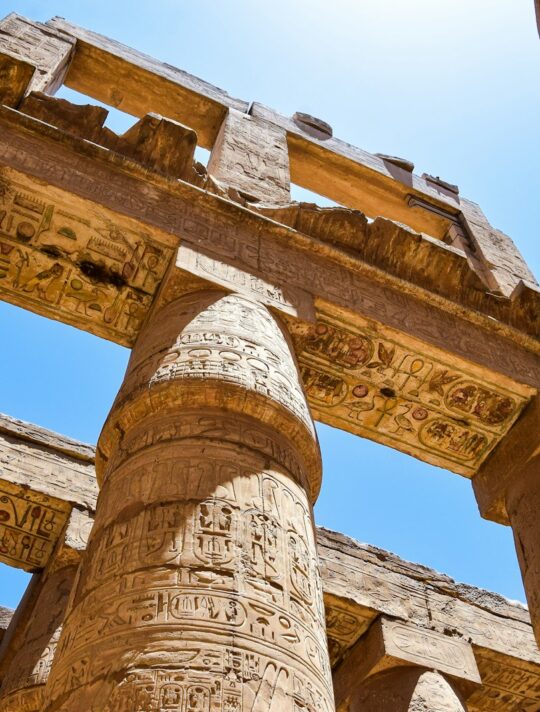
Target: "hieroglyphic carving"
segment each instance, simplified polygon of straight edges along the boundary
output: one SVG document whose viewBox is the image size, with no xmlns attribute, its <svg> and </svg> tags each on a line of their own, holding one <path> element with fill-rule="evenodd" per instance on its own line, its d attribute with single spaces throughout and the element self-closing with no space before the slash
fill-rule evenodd
<svg viewBox="0 0 540 712">
<path fill-rule="evenodd" d="M 48 560 L 60 533 L 66 522 L 71 507 L 67 502 L 32 491 L 25 487 L 15 485 L 1 479 L 0 484 L 0 561 L 30 571 L 43 568 Z"/>
<path fill-rule="evenodd" d="M 47 681 L 60 634 L 68 598 L 71 592 L 77 567 L 75 563 L 55 570 L 52 565 L 41 575 L 37 586 L 39 590 L 33 606 L 33 610 L 20 637 L 8 652 L 8 666 L 0 690 L 0 706 L 3 712 L 37 712 L 41 711 L 43 686 Z"/>
<path fill-rule="evenodd" d="M 10 105 L 16 106 L 23 94 L 31 90 L 54 92 L 61 84 L 68 68 L 75 40 L 67 35 L 40 23 L 34 23 L 22 17 L 12 14 L 0 21 L 0 81 L 7 83 L 14 78 L 10 71 L 9 58 L 20 64 L 25 64 L 30 70 L 13 95 L 4 96 L 4 86 L 0 87 L 0 95 L 5 101 L 6 97 Z M 7 76 L 1 71 L 8 67 Z"/>
<path fill-rule="evenodd" d="M 182 314 L 178 304 L 167 305 L 154 318 L 157 333 L 150 335 L 142 333 L 132 359 L 133 365 L 125 381 L 126 390 L 133 391 L 149 381 L 152 385 L 200 383 L 217 380 L 225 387 L 229 384 L 261 397 L 271 396 L 272 402 L 278 403 L 313 432 L 311 417 L 302 390 L 297 381 L 297 370 L 284 332 L 277 328 L 273 317 L 263 305 L 254 308 L 252 300 L 237 294 L 224 295 L 217 292 L 207 292 L 205 298 L 208 302 L 201 313 L 198 294 L 186 295 L 181 302 Z M 180 334 L 170 334 L 173 315 L 180 316 L 186 322 Z"/>
<path fill-rule="evenodd" d="M 121 341 L 134 336 L 139 328 L 172 255 L 168 248 L 152 239 L 148 233 L 138 233 L 129 228 L 115 224 L 100 214 L 80 214 L 71 206 L 51 202 L 46 193 L 28 190 L 12 181 L 0 180 L 0 287 L 7 299 L 39 309 L 45 305 L 56 313 L 61 313 L 68 322 L 91 321 L 95 329 L 109 332 Z"/>
<path fill-rule="evenodd" d="M 190 500 L 149 506 L 128 521 L 112 522 L 90 541 L 86 571 L 79 583 L 75 599 L 77 613 L 60 646 L 68 667 L 73 667 L 81 651 L 104 643 L 110 652 L 84 667 L 85 680 L 108 673 L 127 636 L 148 639 L 167 630 L 183 629 L 182 657 L 186 656 L 186 671 L 179 677 L 164 669 L 161 679 L 180 684 L 183 693 L 198 680 L 189 670 L 197 667 L 192 660 L 197 654 L 220 683 L 208 688 L 213 710 L 227 710 L 231 695 L 225 694 L 227 674 L 223 646 L 231 632 L 253 650 L 261 640 L 275 651 L 276 660 L 285 657 L 282 695 L 293 696 L 293 684 L 322 699 L 312 710 L 326 710 L 319 687 L 328 676 L 320 593 L 311 583 L 317 567 L 309 510 L 298 486 L 286 484 L 272 472 L 253 476 L 254 464 L 241 450 L 224 458 L 224 446 L 205 445 L 206 459 L 196 458 L 200 445 L 184 445 L 181 450 L 190 467 L 186 467 L 178 453 L 171 459 L 160 458 L 149 471 L 148 464 L 156 457 L 140 450 L 138 466 L 131 460 L 114 476 L 114 496 L 127 503 L 139 499 L 140 488 L 148 492 L 151 480 L 167 484 L 161 495 L 166 501 L 183 489 L 185 498 L 190 493 L 189 481 L 197 480 L 202 491 L 216 491 L 219 496 L 203 498 L 191 487 L 196 506 Z M 272 666 L 267 656 L 254 655 L 250 659 L 261 679 Z M 259 709 L 246 692 L 236 695 L 238 711 Z M 54 695 L 65 689 L 67 671 L 62 668 Z M 302 661 L 303 674 L 289 674 L 297 659 Z M 118 695 L 129 697 L 131 675 Z M 159 697 L 161 686 L 156 684 L 145 692 Z M 108 507 L 97 516 L 109 520 L 112 514 Z M 208 675 L 200 673 L 200 682 L 209 683 Z M 210 648 L 200 641 L 211 639 Z"/>
<path fill-rule="evenodd" d="M 290 182 L 289 161 L 286 134 L 283 130 L 269 123 L 234 109 L 230 108 L 222 124 L 211 154 L 208 166 L 209 173 L 223 183 L 235 189 L 250 202 L 288 203 L 290 199 Z"/>
<path fill-rule="evenodd" d="M 472 694 L 470 699 L 471 707 L 479 712 L 537 712 L 540 705 L 540 676 L 537 665 L 517 660 L 509 656 L 499 656 L 487 650 L 482 650 L 477 653 L 478 666 L 482 680 L 482 688 Z"/>
<path fill-rule="evenodd" d="M 475 378 L 459 367 L 442 362 L 427 354 L 408 350 L 403 344 L 382 335 L 368 326 L 346 325 L 337 319 L 322 315 L 315 326 L 291 324 L 306 391 L 315 413 L 328 422 L 439 464 L 461 474 L 472 475 L 489 452 L 509 429 L 526 403 L 526 398 L 504 388 Z"/>
</svg>

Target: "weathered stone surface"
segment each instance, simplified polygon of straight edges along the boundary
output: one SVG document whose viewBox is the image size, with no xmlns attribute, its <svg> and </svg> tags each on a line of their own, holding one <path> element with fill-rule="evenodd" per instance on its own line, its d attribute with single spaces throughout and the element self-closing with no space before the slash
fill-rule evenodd
<svg viewBox="0 0 540 712">
<path fill-rule="evenodd" d="M 40 91 L 52 93 L 63 83 L 73 51 L 75 40 L 52 28 L 41 23 L 32 22 L 13 13 L 0 21 L 0 103 L 16 106 L 25 94 L 31 91 Z"/>
<path fill-rule="evenodd" d="M 270 282 L 262 275 L 258 275 L 255 270 L 245 271 L 221 259 L 209 256 L 203 252 L 183 243 L 178 250 L 176 261 L 176 267 L 207 282 L 246 296 L 286 314 L 312 323 L 315 319 L 315 309 L 312 295 L 303 290 L 292 287 L 286 287 L 278 286 Z M 180 286 L 184 280 L 177 274 L 175 280 L 175 286 Z"/>
<path fill-rule="evenodd" d="M 44 686 L 47 680 L 64 619 L 67 602 L 74 583 L 78 562 L 42 573 L 39 582 L 39 591 L 33 600 L 32 610 L 28 613 L 17 638 L 3 652 L 0 662 L 0 671 L 2 683 L 0 690 L 0 706 L 3 712 L 40 712 L 43 701 L 42 695 Z"/>
<path fill-rule="evenodd" d="M 458 377 L 462 385 L 468 380 L 477 394 L 485 393 L 488 399 L 510 404 L 511 414 L 501 423 L 487 427 L 473 415 L 470 428 L 462 423 L 471 415 L 462 411 L 451 412 L 448 422 L 445 404 L 436 407 L 437 394 L 412 399 L 398 387 L 378 382 L 393 379 L 393 363 L 386 374 L 364 368 L 361 363 L 347 368 L 347 373 L 329 373 L 329 383 L 336 383 L 339 392 L 322 404 L 320 396 L 312 400 L 314 372 L 326 371 L 333 357 L 320 350 L 315 370 L 307 353 L 304 366 L 311 403 L 319 419 L 386 443 L 466 475 L 472 475 L 489 451 L 503 436 L 531 392 L 511 379 L 505 389 L 518 397 L 502 395 L 494 383 L 504 383 L 500 375 L 481 368 L 472 370 L 461 358 L 446 358 L 442 349 L 436 352 L 421 339 L 404 335 L 417 322 L 423 337 L 427 327 L 412 309 L 421 307 L 417 299 L 401 304 L 407 296 L 402 294 L 394 306 L 392 292 L 383 286 L 379 295 L 374 283 L 354 272 L 334 271 L 335 263 L 308 251 L 291 252 L 292 247 L 257 237 L 257 230 L 238 233 L 239 227 L 225 233 L 202 229 L 205 223 L 195 222 L 192 207 L 182 226 L 182 234 L 191 243 L 206 242 L 203 248 L 211 259 L 223 261 L 216 250 L 223 252 L 230 267 L 253 278 L 253 284 L 264 275 L 264 281 L 286 294 L 325 297 L 334 303 L 324 311 L 335 314 L 340 310 L 336 302 L 347 306 L 340 313 L 340 320 L 367 324 L 358 312 L 365 312 L 370 324 L 373 318 L 397 324 L 401 329 L 397 334 L 393 326 L 377 327 L 378 335 L 389 334 L 384 344 L 390 351 L 397 345 L 417 365 L 424 362 L 423 376 L 429 371 Z M 129 345 L 134 340 L 172 257 L 170 243 L 178 240 L 163 232 L 136 230 L 133 223 L 59 191 L 55 203 L 48 203 L 46 194 L 39 201 L 40 209 L 52 216 L 48 229 L 41 227 L 42 215 L 29 213 L 21 230 L 35 231 L 32 237 L 17 236 L 18 222 L 14 220 L 4 238 L 2 292 L 11 301 Z M 379 425 L 376 405 L 370 413 L 351 393 L 358 384 L 396 392 L 401 398 L 400 407 L 384 415 Z M 40 186 L 7 182 L 5 226 L 13 215 L 14 200 L 38 199 Z M 484 333 L 482 341 L 477 343 L 499 371 L 510 354 L 507 349 L 484 348 L 491 343 Z M 408 418 L 405 409 L 424 411 L 428 404 L 429 422 L 439 417 L 436 434 L 419 435 L 421 425 L 427 432 L 428 424 Z M 471 347 L 464 327 L 459 333 L 469 356 Z M 394 422 L 393 416 L 403 416 L 409 423 L 404 430 Z M 450 344 L 449 330 L 441 329 L 441 346 Z M 425 315 L 435 320 L 434 311 L 426 307 Z M 126 203 L 132 202 L 134 191 L 125 196 Z M 521 380 L 523 374 L 516 374 L 513 362 L 510 371 Z M 463 407 L 480 408 L 470 400 Z M 60 213 L 73 216 L 68 224 Z M 384 407 L 399 405 L 391 399 Z M 354 401 L 354 408 L 348 408 L 348 400 Z"/>
<path fill-rule="evenodd" d="M 518 422 L 472 480 L 480 511 L 484 517 L 503 523 L 511 524 L 537 640 L 540 645 L 540 552 L 538 544 L 540 540 L 540 519 L 538 515 L 540 508 L 540 447 L 538 440 L 540 429 L 540 400 L 537 396 L 531 402 Z"/>
<path fill-rule="evenodd" d="M 501 596 L 461 584 L 430 569 L 404 561 L 389 553 L 357 542 L 341 534 L 318 529 L 318 542 L 328 620 L 335 602 L 339 605 L 340 616 L 349 623 L 350 635 L 333 637 L 333 625 L 328 626 L 329 642 L 334 670 L 347 661 L 348 652 L 380 613 L 404 622 L 408 621 L 423 629 L 472 644 L 482 682 L 481 686 L 469 693 L 469 710 L 491 712 L 533 712 L 540 706 L 540 653 L 536 645 L 528 611 L 524 606 L 512 604 Z M 355 619 L 360 621 L 356 639 L 353 633 Z"/>
<path fill-rule="evenodd" d="M 0 561 L 30 571 L 38 570 L 47 564 L 57 540 L 68 519 L 70 507 L 67 502 L 30 490 L 25 486 L 15 485 L 6 480 L 0 480 Z"/>
<path fill-rule="evenodd" d="M 373 156 L 337 140 L 325 122 L 298 112 L 290 120 L 256 104 L 250 106 L 195 78 L 56 18 L 45 26 L 11 14 L 0 27 L 0 229 L 0 292 L 11 302 L 135 348 L 128 375 L 100 441 L 97 466 L 103 481 L 96 526 L 50 683 L 49 710 L 137 707 L 206 709 L 213 701 L 231 709 L 330 709 L 328 669 L 310 507 L 320 487 L 320 461 L 307 402 L 319 419 L 474 478 L 480 506 L 485 515 L 512 524 L 533 618 L 539 620 L 538 440 L 534 398 L 540 382 L 539 337 L 540 289 L 510 239 L 492 228 L 480 209 L 439 176 L 414 176 L 412 163 L 384 155 Z M 381 570 L 381 552 L 342 553 L 332 544 L 325 563 L 328 630 L 332 661 L 343 666 L 351 648 L 366 649 L 376 640 L 385 648 L 370 668 L 370 679 L 378 682 L 387 663 L 427 665 L 425 651 L 415 659 L 411 644 L 437 645 L 442 676 L 417 671 L 401 681 L 393 709 L 464 709 L 449 682 L 449 646 L 469 641 L 488 682 L 470 693 L 470 709 L 537 710 L 537 657 L 528 618 L 505 602 L 396 561 Z M 0 430 L 0 557 L 47 577 L 75 564 L 85 547 L 95 495 L 89 452 L 65 443 L 56 451 L 43 434 L 25 439 L 20 426 Z M 31 90 L 52 93 L 64 79 L 70 86 L 143 118 L 121 137 L 104 128 L 105 111 L 94 106 L 78 107 Z M 32 671 L 19 664 L 9 678 L 10 705 L 27 710 L 42 707 Z M 289 179 L 348 205 L 330 210 L 289 202 Z M 373 688 L 355 691 L 354 703 L 374 707 L 383 688 L 369 681 Z M 192 159 L 198 132 L 201 145 L 213 150 L 208 172 Z M 36 657 L 33 633 L 20 624 L 15 637 Z M 284 315 L 293 343 L 268 308 Z M 60 476 L 45 486 L 39 483 L 48 467 Z M 398 645 L 390 630 L 401 630 L 408 650 Z M 79 476 L 84 483 L 65 496 L 65 490 Z M 239 294 L 206 291 L 210 284 Z M 380 613 L 393 619 L 375 624 Z"/>
<path fill-rule="evenodd" d="M 118 157 L 85 142 L 81 144 L 55 133 L 47 134 L 47 127 L 12 113 L 13 129 L 5 128 L 6 145 L 0 151 L 5 162 L 65 188 L 69 180 L 70 189 L 86 197 L 167 231 L 207 249 L 217 255 L 235 259 L 242 268 L 258 266 L 282 282 L 311 290 L 317 296 L 412 334 L 424 340 L 527 382 L 538 383 L 536 356 L 517 347 L 518 342 L 530 348 L 532 343 L 513 331 L 504 331 L 504 321 L 513 321 L 513 301 L 496 299 L 485 292 L 462 290 L 459 302 L 473 309 L 463 321 L 463 312 L 451 301 L 430 295 L 431 305 L 423 304 L 426 294 L 411 284 L 404 290 L 403 280 L 399 279 L 399 300 L 389 287 L 398 288 L 398 281 L 392 282 L 391 275 L 371 269 L 364 263 L 326 245 L 322 246 L 293 231 L 285 231 L 269 221 L 262 222 L 251 212 L 209 196 L 202 211 L 200 193 L 181 183 L 171 195 L 169 184 L 159 183 L 158 176 L 145 172 L 138 174 L 133 164 L 118 174 Z M 28 131 L 39 132 L 41 139 L 34 141 L 16 132 L 22 123 Z M 86 155 L 64 155 L 69 145 Z M 501 324 L 482 317 L 481 312 L 494 316 Z M 152 181 L 153 191 L 149 194 L 147 184 Z M 97 169 L 102 162 L 106 175 Z M 43 144 L 44 133 L 51 142 Z M 528 330 L 524 322 L 520 329 Z"/>
<path fill-rule="evenodd" d="M 65 80 L 66 86 L 135 116 L 143 116 L 150 112 L 155 112 L 190 126 L 197 132 L 201 145 L 210 149 L 213 145 L 228 107 L 245 113 L 249 106 L 247 102 L 231 97 L 224 91 L 182 70 L 161 62 L 111 39 L 77 26 L 58 16 L 47 22 L 47 26 L 77 40 L 77 49 Z"/>
<path fill-rule="evenodd" d="M 94 448 L 90 446 L 22 421 L 0 414 L 0 480 L 36 493 L 89 510 L 94 510 L 97 494 L 94 466 Z"/>
<path fill-rule="evenodd" d="M 145 166 L 156 172 L 169 177 L 191 180 L 194 169 L 194 152 L 197 142 L 197 137 L 195 132 L 179 123 L 152 113 L 145 115 L 122 135 L 118 135 L 103 125 L 108 113 L 106 109 L 98 106 L 73 104 L 66 100 L 49 97 L 41 93 L 33 92 L 22 101 L 19 109 L 26 114 L 57 127 L 66 132 L 99 144 Z"/>
<path fill-rule="evenodd" d="M 290 182 L 287 141 L 284 131 L 268 123 L 235 110 L 229 109 L 214 145 L 208 166 L 209 173 L 217 179 L 237 190 L 250 202 L 273 202 L 277 203 L 290 201 Z"/>
<path fill-rule="evenodd" d="M 6 607 L 0 606 L 0 643 L 1 643 L 6 631 L 13 616 L 14 610 Z"/>
<path fill-rule="evenodd" d="M 416 349 L 404 347 L 404 341 L 384 337 L 381 331 L 364 322 L 364 328 L 353 328 L 345 314 L 340 318 L 323 314 L 320 308 L 316 325 L 308 326 L 294 321 L 289 324 L 301 368 L 304 385 L 315 417 L 332 425 L 386 444 L 436 464 L 443 464 L 455 472 L 470 476 L 509 429 L 526 403 L 510 386 L 503 390 L 500 385 L 490 384 L 461 369 L 455 364 L 434 358 Z"/>
<path fill-rule="evenodd" d="M 54 656 L 65 616 L 68 599 L 72 592 L 81 556 L 86 548 L 93 518 L 80 510 L 73 509 L 45 568 L 34 576 L 17 610 L 11 627 L 0 650 L 0 707 L 3 712 L 41 712 L 43 701 L 43 692 Z"/>
</svg>

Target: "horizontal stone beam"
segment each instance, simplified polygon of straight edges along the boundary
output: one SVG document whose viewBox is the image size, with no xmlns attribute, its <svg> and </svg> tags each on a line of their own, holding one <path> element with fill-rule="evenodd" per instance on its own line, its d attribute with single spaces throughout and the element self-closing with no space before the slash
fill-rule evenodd
<svg viewBox="0 0 540 712">
<path fill-rule="evenodd" d="M 540 364 L 532 338 L 425 290 L 383 270 L 324 240 L 314 216 L 303 226 L 311 236 L 184 181 L 172 182 L 132 160 L 8 109 L 0 109 L 0 159 L 7 165 L 3 172 L 3 203 L 0 293 L 9 301 L 126 345 L 132 345 L 180 242 L 224 265 L 230 289 L 258 289 L 265 282 L 264 290 L 286 307 L 287 292 L 307 304 L 314 303 L 318 325 L 310 328 L 304 314 L 290 324 L 313 413 L 322 421 L 375 440 L 470 477 L 511 426 L 534 391 L 526 385 L 540 384 Z M 387 233 L 378 225 L 380 245 L 398 229 L 392 222 Z M 209 280 L 220 283 L 217 270 L 207 272 Z M 188 279 L 177 287 L 182 291 L 191 287 Z M 452 260 L 457 251 L 447 249 Z"/>
<path fill-rule="evenodd" d="M 500 596 L 455 582 L 450 578 L 420 565 L 404 561 L 394 555 L 371 546 L 359 543 L 341 534 L 318 529 L 318 543 L 327 611 L 327 628 L 334 669 L 339 670 L 356 644 L 380 614 L 425 630 L 425 635 L 442 635 L 451 640 L 463 640 L 472 645 L 482 684 L 468 698 L 469 709 L 484 712 L 506 712 L 510 709 L 533 711 L 540 705 L 540 652 L 536 645 L 528 611 L 525 606 L 512 603 Z"/>
<path fill-rule="evenodd" d="M 361 637 L 349 652 L 334 674 L 334 688 L 337 710 L 345 699 L 354 694 L 366 678 L 394 668 L 413 666 L 436 671 L 452 679 L 460 690 L 468 695 L 479 685 L 481 681 L 472 646 L 460 637 L 453 637 L 401 621 L 381 616 L 370 627 L 368 633 Z"/>
<path fill-rule="evenodd" d="M 206 148 L 212 148 L 222 122 L 229 108 L 246 113 L 250 103 L 229 96 L 226 92 L 182 70 L 166 64 L 99 34 L 77 26 L 59 17 L 54 17 L 46 25 L 76 40 L 76 50 L 65 83 L 68 87 L 135 116 L 143 116 L 151 111 L 188 125 L 197 132 L 200 144 Z"/>
</svg>

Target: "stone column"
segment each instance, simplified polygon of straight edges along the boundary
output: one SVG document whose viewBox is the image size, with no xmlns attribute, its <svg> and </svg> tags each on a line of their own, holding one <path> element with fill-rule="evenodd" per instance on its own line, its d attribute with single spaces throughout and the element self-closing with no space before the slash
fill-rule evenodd
<svg viewBox="0 0 540 712">
<path fill-rule="evenodd" d="M 509 483 L 506 494 L 506 508 L 512 529 L 533 626 L 537 642 L 540 647 L 540 452 L 523 466 L 516 477 Z"/>
<path fill-rule="evenodd" d="M 320 453 L 287 335 L 267 308 L 241 296 L 214 290 L 189 294 L 167 304 L 148 321 L 134 349 L 123 384 L 98 442 L 97 470 L 101 485 L 94 527 L 49 680 L 45 710 L 71 712 L 291 712 L 307 710 L 326 712 L 334 709 L 311 506 L 320 484 Z"/>
<path fill-rule="evenodd" d="M 15 614 L 0 651 L 0 675 L 2 682 L 0 689 L 0 709 L 4 712 L 42 712 L 43 694 L 61 631 L 69 599 L 77 573 L 81 553 L 84 549 L 92 520 L 85 513 L 74 510 L 47 567 L 33 578 L 28 591 Z"/>
<path fill-rule="evenodd" d="M 515 543 L 536 640 L 540 647 L 540 439 L 540 399 L 537 395 L 527 407 L 523 414 L 505 438 L 485 462 L 472 480 L 475 494 L 481 514 L 484 518 L 512 526 Z"/>
<path fill-rule="evenodd" d="M 339 706 L 338 712 L 467 712 L 467 707 L 459 692 L 451 682 L 439 672 L 416 667 L 397 667 L 369 678 L 355 690 L 350 699 Z"/>
<path fill-rule="evenodd" d="M 49 576 L 45 573 L 40 574 L 39 591 L 30 617 L 18 641 L 19 645 L 14 648 L 0 691 L 0 709 L 4 712 L 40 712 L 42 705 L 42 695 L 54 655 L 55 650 L 60 634 L 66 606 L 76 572 L 76 565 L 68 565 L 52 572 Z"/>
<path fill-rule="evenodd" d="M 339 666 L 334 676 L 336 708 L 340 712 L 467 712 L 465 698 L 480 684 L 480 677 L 471 645 L 465 641 L 407 622 L 390 619 L 382 616 L 371 625 L 367 633 L 359 639 Z"/>
</svg>

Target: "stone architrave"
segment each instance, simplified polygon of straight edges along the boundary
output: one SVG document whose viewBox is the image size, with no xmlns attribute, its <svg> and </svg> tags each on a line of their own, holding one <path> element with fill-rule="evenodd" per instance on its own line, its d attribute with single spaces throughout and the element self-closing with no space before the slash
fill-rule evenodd
<svg viewBox="0 0 540 712">
<path fill-rule="evenodd" d="M 178 297 L 152 315 L 134 348 L 123 385 L 102 432 L 97 450 L 97 471 L 101 486 L 94 526 L 48 682 L 44 709 L 48 712 L 111 712 L 177 710 L 188 712 L 290 712 L 301 708 L 330 712 L 334 707 L 311 505 L 320 487 L 320 453 L 287 334 L 266 307 L 243 296 L 211 290 Z"/>
<path fill-rule="evenodd" d="M 451 682 L 438 672 L 416 667 L 397 667 L 369 678 L 354 690 L 349 700 L 345 701 L 337 708 L 337 712 L 467 712 L 467 706 L 459 692 Z"/>
<path fill-rule="evenodd" d="M 75 39 L 49 26 L 31 21 L 12 13 L 0 21 L 0 103 L 16 107 L 25 94 L 34 91 L 53 93 L 61 86 L 67 72 L 75 43 Z"/>
<path fill-rule="evenodd" d="M 286 131 L 268 122 L 230 108 L 223 122 L 209 160 L 208 171 L 213 177 L 236 190 L 251 202 L 290 203 L 290 174 Z"/>
</svg>

